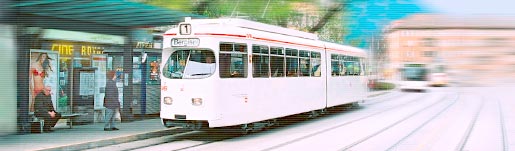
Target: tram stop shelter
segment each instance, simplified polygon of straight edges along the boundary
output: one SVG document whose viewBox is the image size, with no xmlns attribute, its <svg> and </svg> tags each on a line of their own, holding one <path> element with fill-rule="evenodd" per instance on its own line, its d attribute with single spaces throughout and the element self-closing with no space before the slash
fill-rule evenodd
<svg viewBox="0 0 515 151">
<path fill-rule="evenodd" d="M 122 38 L 123 44 L 116 45 L 124 51 L 117 52 L 118 55 L 123 56 L 123 72 L 127 73 L 128 79 L 132 79 L 133 67 L 133 53 L 134 41 L 131 33 L 134 29 L 171 25 L 174 25 L 184 20 L 185 17 L 200 18 L 204 18 L 203 16 L 179 11 L 172 10 L 140 3 L 123 0 L 89 0 L 85 1 L 67 0 L 21 0 L 17 1 L 13 0 L 7 0 L 0 6 L 3 20 L 1 24 L 6 24 L 13 27 L 11 31 L 14 35 L 15 51 L 5 53 L 13 53 L 16 57 L 16 100 L 17 110 L 13 110 L 13 115 L 17 114 L 16 120 L 17 132 L 24 133 L 28 131 L 30 126 L 29 107 L 28 101 L 30 92 L 29 88 L 30 52 L 36 46 L 43 47 L 38 40 L 41 29 L 63 30 L 81 33 L 90 33 L 102 35 L 114 35 Z M 132 121 L 133 117 L 130 111 L 130 107 L 133 100 L 133 80 L 128 80 L 124 83 L 123 96 L 122 114 L 121 117 L 123 121 Z"/>
</svg>

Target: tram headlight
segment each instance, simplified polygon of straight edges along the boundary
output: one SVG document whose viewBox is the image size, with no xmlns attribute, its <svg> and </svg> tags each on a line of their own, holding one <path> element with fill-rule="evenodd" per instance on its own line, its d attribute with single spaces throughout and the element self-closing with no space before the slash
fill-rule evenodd
<svg viewBox="0 0 515 151">
<path fill-rule="evenodd" d="M 192 98 L 192 105 L 197 106 L 203 105 L 202 104 L 203 102 L 202 98 Z"/>
<path fill-rule="evenodd" d="M 168 105 L 172 105 L 173 99 L 170 97 L 164 97 L 163 102 L 164 104 Z"/>
</svg>

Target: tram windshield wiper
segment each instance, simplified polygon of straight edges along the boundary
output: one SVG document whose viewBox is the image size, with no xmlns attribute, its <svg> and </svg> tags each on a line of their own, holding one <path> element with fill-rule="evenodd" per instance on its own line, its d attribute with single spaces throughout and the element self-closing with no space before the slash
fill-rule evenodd
<svg viewBox="0 0 515 151">
<path fill-rule="evenodd" d="M 191 74 L 191 76 L 200 76 L 205 75 L 209 75 L 212 73 L 198 73 L 196 74 Z"/>
</svg>

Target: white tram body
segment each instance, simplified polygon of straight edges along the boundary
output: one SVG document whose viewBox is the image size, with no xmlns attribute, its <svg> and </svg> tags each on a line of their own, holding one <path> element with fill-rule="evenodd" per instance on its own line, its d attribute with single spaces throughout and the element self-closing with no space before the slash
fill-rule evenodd
<svg viewBox="0 0 515 151">
<path fill-rule="evenodd" d="M 366 91 L 366 81 L 363 70 L 366 54 L 363 50 L 357 48 L 319 41 L 317 35 L 276 26 L 240 19 L 187 19 L 176 27 L 164 33 L 161 69 L 161 109 L 160 116 L 165 126 L 219 127 L 232 126 L 260 122 L 300 113 L 323 110 L 329 107 L 357 102 L 364 99 Z"/>
</svg>

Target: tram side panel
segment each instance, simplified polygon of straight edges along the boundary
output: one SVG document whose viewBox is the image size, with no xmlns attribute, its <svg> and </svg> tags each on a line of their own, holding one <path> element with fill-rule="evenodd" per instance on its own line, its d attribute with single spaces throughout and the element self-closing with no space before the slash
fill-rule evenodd
<svg viewBox="0 0 515 151">
<path fill-rule="evenodd" d="M 310 111 L 325 108 L 325 80 L 322 76 L 318 77 L 288 77 L 284 76 L 276 77 L 253 77 L 253 63 L 249 60 L 247 78 L 245 80 L 235 79 L 219 80 L 224 83 L 218 85 L 222 85 L 224 92 L 220 92 L 220 101 L 225 102 L 219 107 L 222 114 L 222 119 L 215 121 L 209 126 L 228 126 L 256 122 Z M 272 45 L 265 42 L 246 43 L 251 50 L 253 44 L 266 45 Z M 237 104 L 237 106 L 227 110 L 224 108 Z M 236 82 L 234 80 L 239 80 L 243 83 Z M 273 46 L 282 46 L 276 44 Z M 253 57 L 249 54 L 249 58 Z M 253 51 L 249 50 L 250 54 Z M 244 88 L 246 92 L 242 91 Z"/>
<path fill-rule="evenodd" d="M 356 56 L 351 55 L 347 53 L 338 53 L 334 51 L 327 51 L 327 55 L 326 60 L 327 68 L 327 107 L 329 107 L 356 102 L 364 99 L 366 92 L 366 80 L 362 73 L 362 68 L 360 63 Z"/>
<path fill-rule="evenodd" d="M 349 83 L 350 81 L 349 79 L 342 77 L 338 76 L 339 72 L 334 69 L 333 69 L 335 65 L 330 64 L 332 63 L 331 56 L 334 55 L 338 55 L 338 54 L 328 51 L 326 53 L 325 62 L 326 66 L 327 74 L 325 75 L 327 79 L 327 107 L 331 107 L 335 106 L 352 102 L 350 87 Z"/>
</svg>

